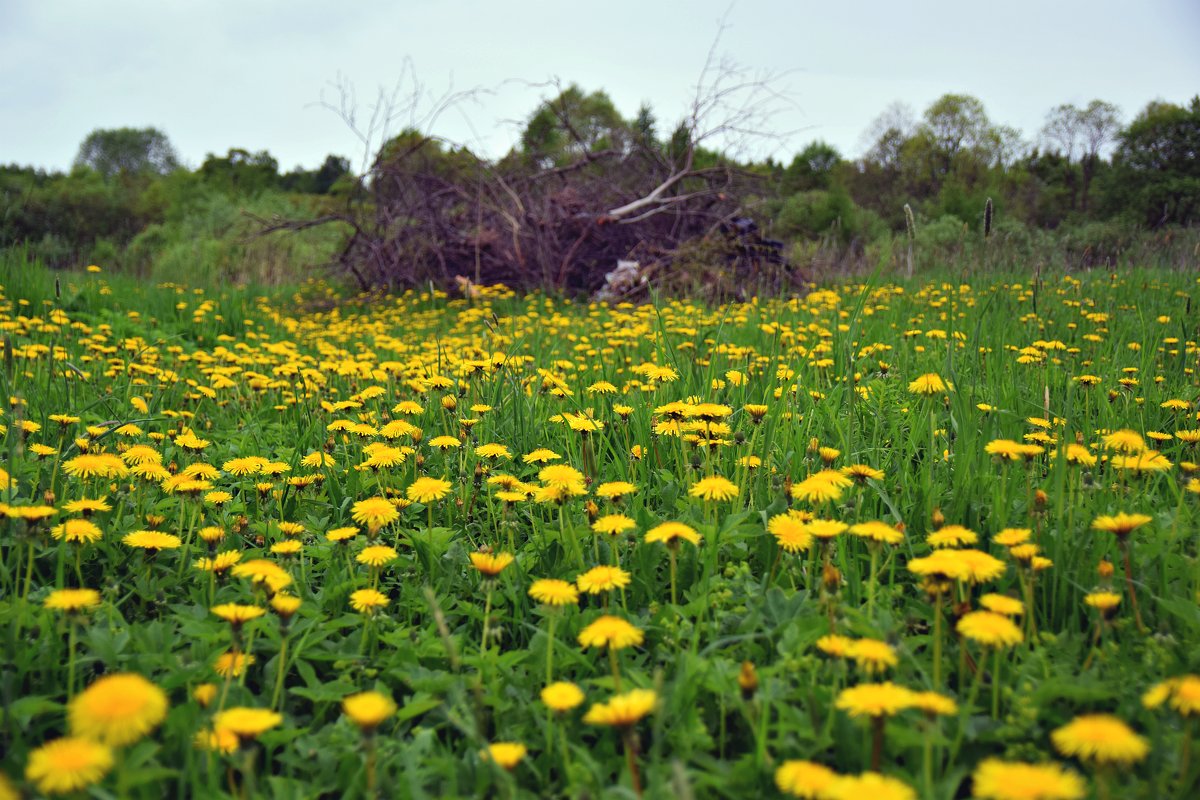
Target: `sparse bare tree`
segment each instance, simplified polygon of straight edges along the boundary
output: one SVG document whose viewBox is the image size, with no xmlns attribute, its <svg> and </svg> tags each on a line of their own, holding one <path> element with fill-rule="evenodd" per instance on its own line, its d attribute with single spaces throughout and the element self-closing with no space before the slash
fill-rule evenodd
<svg viewBox="0 0 1200 800">
<path fill-rule="evenodd" d="M 748 275 L 767 263 L 782 267 L 781 247 L 763 241 L 748 222 L 742 198 L 750 196 L 759 179 L 739 168 L 730 157 L 761 141 L 779 142 L 781 135 L 769 133 L 771 119 L 791 102 L 777 86 L 781 76 L 751 71 L 718 55 L 724 20 L 702 67 L 687 114 L 668 143 L 647 135 L 648 125 L 623 120 L 603 92 L 589 94 L 554 79 L 543 86 L 550 91 L 527 123 L 521 147 L 494 162 L 432 134 L 437 118 L 478 98 L 479 90 L 433 94 L 422 87 L 408 61 L 394 89 L 379 92 L 365 115 L 360 112 L 353 86 L 340 77 L 334 87 L 337 96 L 320 102 L 344 120 L 365 151 L 357 191 L 351 194 L 343 212 L 312 221 L 264 220 L 264 233 L 335 222 L 346 224 L 349 234 L 339 265 L 366 287 L 400 288 L 432 282 L 452 286 L 456 279 L 521 287 L 543 286 L 575 291 L 596 291 L 619 260 L 638 260 L 644 278 L 662 274 L 703 243 L 711 250 L 711 280 L 745 288 Z M 645 291 L 640 279 L 629 288 Z"/>
</svg>

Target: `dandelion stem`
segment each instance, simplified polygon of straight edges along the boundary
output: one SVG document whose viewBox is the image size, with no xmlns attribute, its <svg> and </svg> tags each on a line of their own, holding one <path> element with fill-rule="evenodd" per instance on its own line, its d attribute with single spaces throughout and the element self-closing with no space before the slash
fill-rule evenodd
<svg viewBox="0 0 1200 800">
<path fill-rule="evenodd" d="M 935 691 L 940 690 L 941 682 L 943 635 L 942 631 L 943 625 L 943 593 L 939 591 L 935 597 L 933 667 L 933 687 Z"/>
<path fill-rule="evenodd" d="M 881 714 L 872 717 L 871 721 L 872 739 L 871 762 L 871 770 L 877 773 L 881 771 L 886 717 Z"/>
<path fill-rule="evenodd" d="M 1180 757 L 1180 770 L 1179 774 L 1182 787 L 1186 789 L 1190 768 L 1193 733 L 1193 723 L 1191 717 L 1184 719 L 1184 730 L 1181 744 Z"/>
<path fill-rule="evenodd" d="M 285 632 L 282 636 L 280 652 L 278 658 L 278 668 L 272 698 L 271 709 L 277 709 L 280 703 L 286 670 L 286 666 L 288 645 L 288 637 Z"/>
<path fill-rule="evenodd" d="M 548 636 L 546 660 L 546 686 L 553 682 L 553 661 L 555 642 L 555 629 L 557 617 L 557 612 L 552 610 L 549 615 L 548 628 Z"/>
<path fill-rule="evenodd" d="M 492 604 L 492 598 L 493 582 L 487 579 L 486 597 L 480 648 L 481 655 L 486 653 L 489 627 L 489 620 Z"/>
<path fill-rule="evenodd" d="M 876 589 L 876 576 L 878 563 L 879 549 L 878 544 L 873 542 L 869 545 L 870 553 L 870 561 L 868 581 L 868 616 L 873 618 L 875 605 Z"/>
<path fill-rule="evenodd" d="M 622 735 L 627 764 L 629 771 L 632 785 L 635 795 L 640 799 L 643 795 L 643 791 L 636 761 L 636 744 L 633 738 L 633 733 L 632 728 L 627 726 L 623 730 Z"/>
<path fill-rule="evenodd" d="M 1129 594 L 1135 617 L 1136 625 L 1140 633 L 1145 633 L 1147 629 L 1144 624 L 1141 616 L 1134 583 L 1132 573 L 1129 545 L 1126 538 L 1122 537 L 1118 539 L 1121 550 L 1126 581 Z"/>
<path fill-rule="evenodd" d="M 1000 681 L 1000 676 L 1002 664 L 1002 659 L 1001 648 L 997 647 L 994 654 L 994 665 L 992 679 L 992 702 L 991 709 L 993 719 L 998 719 L 999 715 Z"/>
<path fill-rule="evenodd" d="M 75 621 L 73 619 L 69 621 L 68 648 L 68 701 L 74 698 L 75 664 L 76 645 L 77 639 L 77 633 Z"/>
<path fill-rule="evenodd" d="M 670 590 L 671 602 L 673 606 L 677 605 L 677 585 L 676 581 L 677 567 L 676 558 L 677 560 L 676 550 L 675 546 L 669 545 L 668 548 L 670 580 Z"/>
<path fill-rule="evenodd" d="M 614 680 L 614 692 L 621 692 L 621 685 L 619 664 L 616 649 L 610 644 L 608 648 L 608 654 L 611 668 Z"/>
</svg>

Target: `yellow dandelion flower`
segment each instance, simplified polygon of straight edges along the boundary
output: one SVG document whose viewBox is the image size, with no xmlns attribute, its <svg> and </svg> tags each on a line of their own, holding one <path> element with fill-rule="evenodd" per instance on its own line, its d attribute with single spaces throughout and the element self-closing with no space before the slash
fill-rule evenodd
<svg viewBox="0 0 1200 800">
<path fill-rule="evenodd" d="M 166 716 L 168 706 L 167 697 L 163 690 L 140 675 L 133 673 L 114 673 L 99 678 L 73 699 L 67 711 L 72 735 L 86 737 L 113 747 L 121 747 L 138 741 L 159 725 Z"/>
<path fill-rule="evenodd" d="M 1051 740 L 1055 748 L 1064 755 L 1078 758 L 1083 761 L 1099 764 L 1131 765 L 1144 759 L 1150 749 L 1147 741 L 1128 727 L 1122 720 L 1110 715 L 1096 714 L 1079 716 L 1051 733 Z"/>
<path fill-rule="evenodd" d="M 30 753 L 25 772 L 26 779 L 35 785 L 40 793 L 48 795 L 73 794 L 100 782 L 113 766 L 114 758 L 111 749 L 103 743 L 81 737 L 65 737 L 48 742 Z"/>
</svg>

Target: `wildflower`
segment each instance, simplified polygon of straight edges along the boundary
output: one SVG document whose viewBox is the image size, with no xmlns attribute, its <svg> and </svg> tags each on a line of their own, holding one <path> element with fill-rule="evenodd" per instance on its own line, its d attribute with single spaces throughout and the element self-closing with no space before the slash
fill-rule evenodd
<svg viewBox="0 0 1200 800">
<path fill-rule="evenodd" d="M 781 792 L 806 800 L 818 800 L 838 776 L 833 770 L 814 762 L 803 760 L 788 760 L 777 768 L 774 776 L 776 785 Z"/>
<path fill-rule="evenodd" d="M 86 519 L 70 519 L 52 528 L 51 534 L 54 539 L 68 542 L 85 543 L 93 543 L 102 538 L 102 532 L 98 526 Z"/>
<path fill-rule="evenodd" d="M 576 579 L 576 583 L 580 591 L 590 594 L 598 594 L 602 592 L 627 587 L 631 580 L 631 574 L 622 569 L 614 566 L 601 565 L 593 568 L 580 575 Z"/>
<path fill-rule="evenodd" d="M 806 530 L 813 536 L 819 539 L 826 540 L 835 538 L 848 529 L 848 525 L 840 521 L 823 519 L 813 519 L 806 524 Z"/>
<path fill-rule="evenodd" d="M 958 621 L 956 628 L 960 634 L 984 645 L 998 648 L 1018 644 L 1024 639 L 1020 629 L 1009 617 L 990 611 L 974 611 L 966 614 Z"/>
<path fill-rule="evenodd" d="M 657 694 L 652 690 L 636 689 L 625 693 L 615 695 L 607 702 L 593 704 L 583 718 L 586 724 L 616 727 L 628 727 L 635 724 L 654 710 L 657 704 Z"/>
<path fill-rule="evenodd" d="M 373 545 L 364 548 L 356 557 L 356 561 L 374 568 L 380 567 L 398 558 L 398 553 L 393 547 L 382 545 Z"/>
<path fill-rule="evenodd" d="M 997 544 L 1006 547 L 1011 547 L 1023 544 L 1028 541 L 1032 534 L 1032 530 L 1027 528 L 1005 528 L 992 537 L 992 541 Z"/>
<path fill-rule="evenodd" d="M 49 742 L 31 752 L 25 771 L 26 779 L 36 785 L 39 792 L 49 795 L 68 794 L 79 792 L 101 781 L 113 766 L 114 760 L 112 751 L 104 744 L 83 737 L 64 737 Z"/>
<path fill-rule="evenodd" d="M 175 549 L 180 547 L 182 543 L 178 536 L 151 530 L 143 530 L 128 534 L 121 540 L 127 545 L 156 552 L 162 550 Z"/>
<path fill-rule="evenodd" d="M 606 646 L 613 650 L 618 650 L 642 644 L 644 635 L 642 631 L 622 618 L 609 615 L 604 615 L 597 618 L 580 632 L 578 639 L 580 645 L 586 648 L 591 647 L 602 647 Z"/>
<path fill-rule="evenodd" d="M 926 396 L 930 396 L 943 393 L 947 391 L 947 385 L 940 376 L 935 373 L 928 373 L 920 376 L 908 384 L 908 391 L 911 393 Z"/>
<path fill-rule="evenodd" d="M 1084 603 L 1090 607 L 1097 609 L 1106 619 L 1113 614 L 1121 602 L 1121 595 L 1110 591 L 1093 591 L 1084 596 Z"/>
<path fill-rule="evenodd" d="M 958 712 L 958 706 L 954 699 L 933 691 L 914 692 L 911 698 L 911 706 L 930 716 L 940 715 L 945 716 L 953 715 Z"/>
<path fill-rule="evenodd" d="M 953 550 L 954 556 L 962 567 L 961 579 L 974 584 L 993 580 L 1003 575 L 1006 570 L 1006 566 L 1004 562 L 982 551 L 974 549 Z"/>
<path fill-rule="evenodd" d="M 1015 461 L 1021 459 L 1024 449 L 1024 445 L 1018 442 L 1007 439 L 996 439 L 987 443 L 984 448 L 987 453 L 994 456 L 1001 461 L 1006 460 Z"/>
<path fill-rule="evenodd" d="M 469 553 L 469 557 L 474 568 L 487 578 L 494 578 L 513 562 L 514 558 L 512 554 L 503 552 L 497 554 L 478 552 Z"/>
<path fill-rule="evenodd" d="M 488 745 L 482 754 L 485 758 L 489 759 L 505 770 L 513 770 L 524 758 L 527 752 L 526 745 L 515 742 L 496 742 Z"/>
<path fill-rule="evenodd" d="M 1081 760 L 1098 764 L 1110 764 L 1131 765 L 1144 759 L 1150 749 L 1147 741 L 1133 731 L 1119 718 L 1103 714 L 1080 716 L 1051 732 L 1051 740 L 1057 750 L 1064 755 L 1075 757 Z"/>
<path fill-rule="evenodd" d="M 612 514 L 597 518 L 592 524 L 592 530 L 598 533 L 615 536 L 636 528 L 636 522 L 632 519 L 624 515 L 618 514 Z"/>
<path fill-rule="evenodd" d="M 282 723 L 282 715 L 269 709 L 242 707 L 232 707 L 216 714 L 213 719 L 213 729 L 227 731 L 234 734 L 242 741 L 251 740 L 256 738 L 267 731 L 278 726 Z"/>
<path fill-rule="evenodd" d="M 811 475 L 792 486 L 791 493 L 793 498 L 811 503 L 821 503 L 839 500 L 844 489 L 853 483 L 850 478 L 835 470 L 822 470 Z"/>
<path fill-rule="evenodd" d="M 614 501 L 619 501 L 624 497 L 637 491 L 637 487 L 632 483 L 621 481 L 607 482 L 597 487 L 595 494 L 599 497 L 611 499 Z"/>
<path fill-rule="evenodd" d="M 359 530 L 354 527 L 341 527 L 327 531 L 325 540 L 336 543 L 345 543 L 357 536 Z"/>
<path fill-rule="evenodd" d="M 670 546 L 677 546 L 677 542 L 682 539 L 693 545 L 698 545 L 701 537 L 694 529 L 684 523 L 676 522 L 668 522 L 659 525 L 648 531 L 645 536 L 645 542 L 650 543 L 661 542 Z"/>
<path fill-rule="evenodd" d="M 441 499 L 451 492 L 452 485 L 449 481 L 430 477 L 420 477 L 406 489 L 406 495 L 409 500 L 427 505 L 434 501 Z"/>
<path fill-rule="evenodd" d="M 208 707 L 217 696 L 219 691 L 218 686 L 213 683 L 204 683 L 195 687 L 192 692 L 193 699 L 202 707 Z"/>
<path fill-rule="evenodd" d="M 1135 473 L 1150 472 L 1161 472 L 1171 468 L 1173 464 L 1159 452 L 1151 450 L 1147 450 L 1131 455 L 1114 455 L 1110 460 L 1110 464 L 1113 468 L 1130 471 Z"/>
<path fill-rule="evenodd" d="M 928 535 L 926 539 L 927 543 L 933 548 L 961 547 L 967 545 L 972 545 L 978 542 L 978 534 L 960 525 L 947 525 Z"/>
<path fill-rule="evenodd" d="M 842 690 L 837 697 L 835 705 L 839 709 L 847 711 L 852 717 L 867 716 L 876 717 L 893 715 L 911 706 L 913 694 L 912 690 L 887 682 L 882 683 L 864 683 Z"/>
<path fill-rule="evenodd" d="M 916 800 L 917 795 L 913 789 L 898 779 L 884 776 L 876 772 L 867 772 L 857 776 L 840 776 L 830 783 L 821 794 L 822 800 L 860 800 L 865 797 L 874 800 Z"/>
<path fill-rule="evenodd" d="M 973 784 L 972 795 L 980 800 L 1079 800 L 1086 796 L 1086 786 L 1079 775 L 1055 763 L 1033 764 L 1018 762 L 1007 762 L 994 758 L 987 758 L 977 766 L 972 776 Z"/>
<path fill-rule="evenodd" d="M 555 460 L 560 460 L 562 456 L 549 449 L 543 448 L 539 448 L 523 456 L 522 461 L 527 464 L 538 463 L 542 463 Z"/>
<path fill-rule="evenodd" d="M 249 577 L 253 583 L 266 585 L 273 592 L 278 592 L 292 583 L 292 578 L 284 569 L 274 562 L 266 559 L 254 559 L 240 563 L 233 567 L 232 574 L 236 577 Z"/>
<path fill-rule="evenodd" d="M 846 650 L 846 656 L 854 660 L 857 666 L 869 675 L 884 671 L 897 665 L 898 660 L 894 649 L 885 642 L 873 639 L 860 639 L 852 642 Z"/>
<path fill-rule="evenodd" d="M 807 549 L 811 546 L 813 538 L 805 523 L 792 515 L 783 514 L 772 517 L 768 522 L 766 530 L 774 536 L 779 547 L 789 553 L 796 553 Z"/>
<path fill-rule="evenodd" d="M 61 589 L 53 591 L 45 598 L 44 605 L 48 609 L 65 611 L 71 613 L 77 613 L 100 605 L 101 601 L 100 593 L 93 589 L 81 588 L 79 589 Z"/>
<path fill-rule="evenodd" d="M 264 609 L 257 606 L 227 603 L 210 608 L 213 613 L 235 627 L 239 627 L 245 623 L 261 617 L 266 613 Z"/>
<path fill-rule="evenodd" d="M 908 569 L 915 574 L 925 577 L 946 580 L 963 580 L 968 576 L 968 569 L 961 557 L 962 550 L 935 550 L 930 556 L 926 557 L 913 559 L 908 562 Z"/>
<path fill-rule="evenodd" d="M 986 610 L 1009 617 L 1018 616 L 1024 613 L 1024 603 L 1018 599 L 994 593 L 983 594 L 979 602 Z"/>
<path fill-rule="evenodd" d="M 377 590 L 368 588 L 355 591 L 350 596 L 351 605 L 356 611 L 370 615 L 373 614 L 376 609 L 386 607 L 390 601 L 388 597 Z"/>
<path fill-rule="evenodd" d="M 390 501 L 382 497 L 374 497 L 355 502 L 351 509 L 351 515 L 354 521 L 367 526 L 369 531 L 374 533 L 399 519 L 400 513 Z"/>
<path fill-rule="evenodd" d="M 555 579 L 538 579 L 530 586 L 528 593 L 531 597 L 541 603 L 553 606 L 560 606 L 578 603 L 578 589 L 572 584 L 566 581 Z"/>
<path fill-rule="evenodd" d="M 851 525 L 848 530 L 850 534 L 870 541 L 892 545 L 898 544 L 904 540 L 904 533 L 892 526 L 882 521 L 870 521 Z"/>
<path fill-rule="evenodd" d="M 63 510 L 69 513 L 77 513 L 85 516 L 99 512 L 107 512 L 112 510 L 105 497 L 95 499 L 89 499 L 85 498 L 63 504 Z"/>
<path fill-rule="evenodd" d="M 819 638 L 815 643 L 818 650 L 827 655 L 838 658 L 848 657 L 850 650 L 853 645 L 854 641 L 847 637 L 836 634 L 828 634 Z"/>
<path fill-rule="evenodd" d="M 365 732 L 372 731 L 395 713 L 397 708 L 395 702 L 388 695 L 374 691 L 367 691 L 348 696 L 342 700 L 342 712 Z"/>
<path fill-rule="evenodd" d="M 67 710 L 72 735 L 85 737 L 113 747 L 120 747 L 138 741 L 160 724 L 166 715 L 168 706 L 166 694 L 158 687 L 140 675 L 132 673 L 113 673 L 99 678 L 73 700 Z"/>
<path fill-rule="evenodd" d="M 1142 700 L 1144 706 L 1149 709 L 1158 708 L 1165 702 L 1178 713 L 1185 717 L 1200 715 L 1200 676 L 1190 674 L 1160 682 L 1144 694 Z"/>
<path fill-rule="evenodd" d="M 85 478 L 97 477 L 102 478 L 112 478 L 121 477 L 128 473 L 128 469 L 118 456 L 106 453 L 91 454 L 85 453 L 62 462 L 62 469 L 65 473 L 74 477 Z"/>
<path fill-rule="evenodd" d="M 1144 440 L 1139 434 L 1131 430 L 1122 429 L 1103 436 L 1102 441 L 1105 449 L 1124 454 L 1137 454 L 1147 449 Z"/>
<path fill-rule="evenodd" d="M 228 570 L 240 561 L 242 554 L 238 551 L 227 551 L 216 554 L 214 557 L 206 557 L 198 559 L 193 566 L 200 571 L 218 573 L 222 573 Z"/>
<path fill-rule="evenodd" d="M 582 691 L 576 684 L 565 681 L 559 681 L 548 685 L 541 691 L 540 696 L 542 702 L 553 711 L 559 713 L 564 713 L 573 709 L 581 704 L 585 698 Z"/>
<path fill-rule="evenodd" d="M 255 663 L 256 659 L 254 655 L 235 651 L 229 651 L 219 655 L 214 663 L 214 671 L 222 677 L 238 677 L 242 675 L 247 667 Z"/>
<path fill-rule="evenodd" d="M 584 475 L 574 468 L 567 465 L 550 465 L 540 470 L 538 474 L 538 480 L 544 484 L 551 487 L 570 490 L 574 494 L 582 494 L 584 490 Z"/>
<path fill-rule="evenodd" d="M 293 556 L 301 552 L 303 546 L 301 542 L 294 540 L 285 540 L 274 544 L 269 548 L 272 554 L 283 556 Z"/>
<path fill-rule="evenodd" d="M 727 501 L 737 497 L 739 492 L 736 484 L 721 476 L 710 476 L 702 479 L 693 485 L 689 491 L 689 496 L 701 498 L 706 501 L 715 502 Z"/>
</svg>

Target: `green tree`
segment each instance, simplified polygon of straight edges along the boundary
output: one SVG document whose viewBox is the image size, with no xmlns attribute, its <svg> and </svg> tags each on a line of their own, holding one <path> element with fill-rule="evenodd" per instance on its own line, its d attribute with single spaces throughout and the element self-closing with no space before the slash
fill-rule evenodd
<svg viewBox="0 0 1200 800">
<path fill-rule="evenodd" d="M 1186 225 L 1200 220 L 1200 94 L 1187 107 L 1163 102 L 1151 102 L 1121 134 L 1109 181 L 1109 200 L 1113 205 L 1130 209 L 1145 224 L 1154 227 L 1170 224 Z"/>
<path fill-rule="evenodd" d="M 842 157 L 838 150 L 828 143 L 819 140 L 811 143 L 803 150 L 795 156 L 783 174 L 783 190 L 786 195 L 801 191 L 829 189 L 834 181 L 835 171 L 842 162 Z"/>
<path fill-rule="evenodd" d="M 265 150 L 253 153 L 241 148 L 230 148 L 223 158 L 210 153 L 200 167 L 199 174 L 205 181 L 214 187 L 233 194 L 255 194 L 268 189 L 275 188 L 279 185 L 278 161 Z"/>
<path fill-rule="evenodd" d="M 180 167 L 178 155 L 165 133 L 153 127 L 135 128 L 124 127 L 112 129 L 97 129 L 91 132 L 81 144 L 74 165 L 94 169 L 107 179 L 120 174 L 135 175 L 155 174 L 164 175 Z"/>
<path fill-rule="evenodd" d="M 603 91 L 585 93 L 577 84 L 571 84 L 556 97 L 541 104 L 528 123 L 521 139 L 521 148 L 524 153 L 546 166 L 566 164 L 599 151 L 625 148 L 631 139 L 631 128 L 620 115 L 608 95 Z"/>
</svg>

